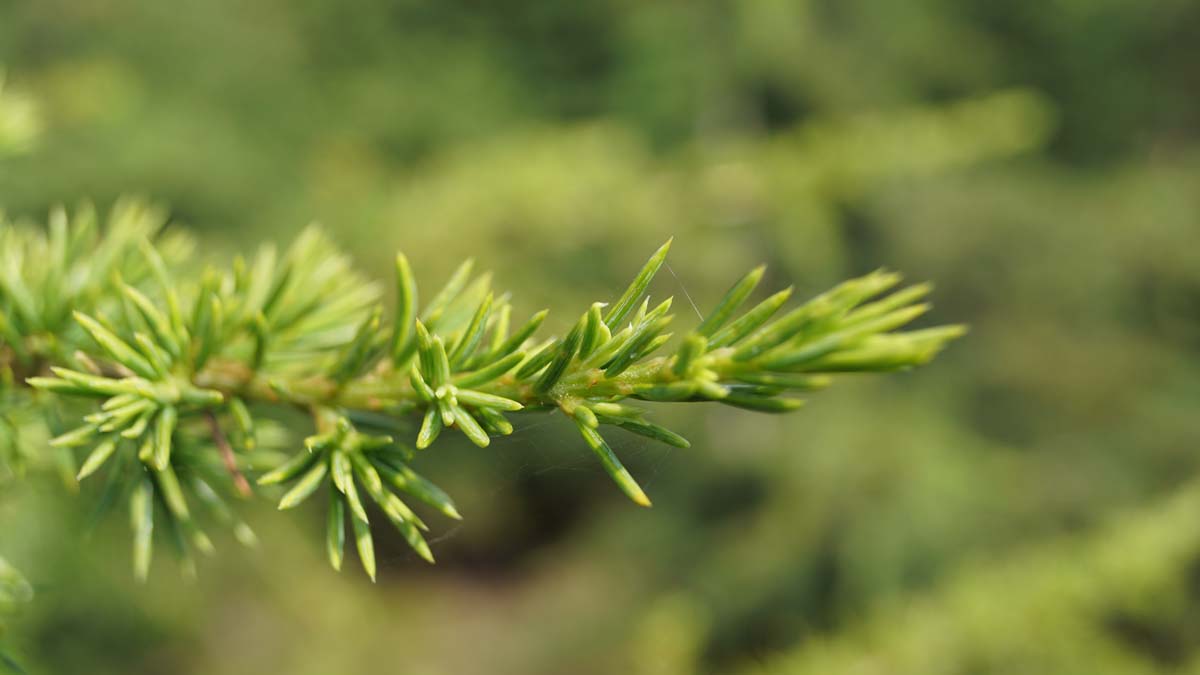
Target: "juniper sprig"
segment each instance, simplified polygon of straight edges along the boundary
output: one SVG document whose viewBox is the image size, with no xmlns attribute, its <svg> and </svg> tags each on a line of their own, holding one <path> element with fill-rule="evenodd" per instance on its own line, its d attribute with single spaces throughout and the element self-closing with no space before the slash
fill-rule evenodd
<svg viewBox="0 0 1200 675">
<path fill-rule="evenodd" d="M 52 213 L 47 228 L 3 223 L 0 235 L 0 361 L 6 383 L 0 430 L 3 464 L 16 469 L 29 462 L 39 434 L 50 437 L 52 463 L 74 479 L 104 476 L 103 504 L 125 504 L 134 532 L 134 569 L 140 578 L 148 574 L 156 531 L 166 534 L 191 570 L 191 552 L 213 549 L 200 520 L 224 523 L 246 544 L 255 536 L 234 512 L 231 497 L 251 491 L 247 474 L 266 490 L 280 489 L 279 509 L 290 509 L 320 493 L 329 501 L 326 546 L 332 567 L 341 568 L 348 533 L 369 576 L 375 577 L 369 502 L 425 560 L 434 560 L 423 533 L 430 529 L 409 505 L 419 501 L 449 519 L 461 517 L 449 495 L 411 468 L 416 453 L 455 431 L 481 447 L 513 430 L 509 417 L 517 412 L 560 410 L 623 493 L 646 507 L 651 501 L 604 438 L 613 426 L 676 447 L 688 447 L 685 437 L 650 420 L 638 401 L 711 402 L 768 413 L 790 412 L 802 404 L 801 394 L 825 387 L 837 373 L 895 371 L 925 363 L 964 329 L 958 326 L 899 331 L 927 310 L 928 284 L 897 289 L 900 276 L 881 271 L 848 281 L 787 311 L 791 288 L 750 303 L 764 272 L 760 266 L 738 281 L 703 321 L 672 344 L 671 298 L 652 305 L 646 293 L 671 244 L 662 245 L 618 298 L 591 304 L 561 337 L 537 338 L 546 311 L 522 320 L 468 260 L 439 291 L 422 300 L 406 257 L 396 258 L 394 303 L 384 307 L 382 287 L 362 277 L 321 232 L 310 228 L 284 253 L 268 246 L 226 268 L 191 269 L 186 262 L 190 241 L 173 228 L 164 234 L 165 215 L 137 201 L 123 201 L 101 229 L 94 209 Z M 309 414 L 314 432 L 289 454 L 274 449 L 284 442 L 273 416 L 287 407 Z"/>
</svg>

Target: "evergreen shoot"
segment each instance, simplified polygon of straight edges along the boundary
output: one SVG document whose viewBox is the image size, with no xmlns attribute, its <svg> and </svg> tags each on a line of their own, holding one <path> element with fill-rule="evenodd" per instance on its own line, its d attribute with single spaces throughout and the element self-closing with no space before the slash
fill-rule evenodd
<svg viewBox="0 0 1200 675">
<path fill-rule="evenodd" d="M 368 576 L 376 578 L 373 529 L 394 526 L 422 559 L 435 560 L 425 535 L 432 527 L 411 508 L 418 501 L 445 519 L 461 518 L 452 498 L 414 468 L 420 456 L 449 434 L 461 434 L 480 448 L 513 431 L 512 416 L 559 412 L 623 494 L 640 506 L 652 501 L 605 439 L 615 427 L 675 447 L 689 447 L 686 437 L 651 420 L 641 402 L 710 402 L 762 413 L 789 413 L 841 373 L 901 371 L 930 361 L 962 326 L 902 330 L 928 310 L 929 284 L 901 287 L 899 275 L 879 270 L 793 304 L 790 287 L 754 301 L 764 269 L 758 267 L 736 282 L 698 326 L 677 328 L 670 298 L 652 302 L 646 291 L 668 254 L 669 240 L 653 254 L 624 291 L 589 305 L 559 336 L 543 336 L 546 311 L 522 318 L 467 260 L 439 290 L 418 290 L 409 260 L 398 254 L 390 289 L 363 276 L 320 230 L 308 229 L 284 252 L 268 246 L 227 266 L 196 269 L 188 262 L 193 243 L 152 206 L 127 199 L 102 219 L 92 207 L 53 211 L 46 226 L 0 222 L 0 476 L 21 477 L 28 468 L 53 468 L 68 482 L 100 481 L 99 509 L 122 511 L 130 522 L 134 574 L 145 579 L 159 538 L 175 548 L 190 575 L 194 553 L 213 551 L 206 529 L 221 525 L 248 546 L 256 537 L 237 514 L 235 498 L 262 493 L 287 511 L 311 499 L 327 503 L 326 549 L 331 566 L 340 569 L 350 539 Z M 0 559 L 0 612 L 29 596 L 29 583 Z M 276 419 L 288 410 L 300 410 L 312 421 L 309 432 L 293 439 Z"/>
</svg>

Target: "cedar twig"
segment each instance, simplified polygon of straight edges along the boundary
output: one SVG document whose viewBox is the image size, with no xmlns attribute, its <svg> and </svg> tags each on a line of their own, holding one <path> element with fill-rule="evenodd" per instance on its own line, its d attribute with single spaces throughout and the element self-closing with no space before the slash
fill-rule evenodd
<svg viewBox="0 0 1200 675">
<path fill-rule="evenodd" d="M 166 222 L 163 212 L 136 201 L 118 203 L 104 233 L 93 210 L 53 212 L 46 229 L 4 223 L 0 231 L 0 355 L 49 368 L 24 382 L 43 392 L 98 401 L 79 426 L 51 440 L 61 459 L 85 451 L 79 480 L 105 467 L 115 494 L 129 494 L 137 570 L 148 570 L 157 518 L 182 537 L 182 551 L 211 549 L 196 515 L 214 516 L 247 543 L 254 537 L 205 477 L 217 455 L 240 496 L 253 493 L 239 459 L 260 486 L 280 486 L 279 509 L 290 509 L 319 493 L 328 497 L 326 548 L 332 566 L 341 567 L 346 538 L 352 538 L 365 571 L 374 579 L 374 549 L 367 508 L 372 503 L 423 559 L 434 559 L 423 534 L 429 528 L 408 502 L 419 501 L 456 520 L 460 516 L 449 495 L 412 469 L 413 454 L 453 429 L 480 447 L 513 431 L 510 414 L 560 409 L 619 488 L 638 505 L 651 502 L 604 436 L 614 427 L 677 447 L 689 447 L 685 437 L 653 422 L 640 402 L 711 402 L 763 412 L 789 412 L 804 403 L 798 396 L 826 386 L 841 372 L 890 372 L 925 364 L 964 329 L 958 326 L 903 330 L 928 309 L 929 284 L 900 287 L 900 276 L 882 270 L 846 282 L 787 311 L 791 288 L 752 301 L 764 270 L 760 266 L 736 282 L 700 323 L 672 340 L 671 300 L 649 304 L 650 285 L 668 254 L 669 241 L 654 253 L 622 294 L 593 304 L 557 338 L 537 339 L 546 311 L 515 322 L 508 296 L 493 294 L 489 274 L 476 275 L 469 260 L 424 302 L 406 257 L 396 257 L 394 303 L 385 307 L 379 289 L 317 229 L 307 230 L 284 254 L 269 246 L 225 268 L 211 268 L 198 275 L 186 265 L 189 248 L 175 236 L 157 236 Z M 251 407 L 317 410 L 316 431 L 289 455 L 280 452 L 280 434 L 263 434 L 270 447 L 242 447 L 237 457 L 221 422 L 226 418 L 248 440 L 255 434 Z M 199 440 L 190 421 L 202 417 L 208 423 Z"/>
</svg>

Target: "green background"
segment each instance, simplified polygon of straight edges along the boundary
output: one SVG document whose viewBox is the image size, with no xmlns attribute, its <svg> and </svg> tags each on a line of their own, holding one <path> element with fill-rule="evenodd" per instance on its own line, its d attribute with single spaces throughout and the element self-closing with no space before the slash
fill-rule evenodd
<svg viewBox="0 0 1200 675">
<path fill-rule="evenodd" d="M 676 294 L 681 322 L 711 306 L 743 271 L 767 261 L 769 285 L 812 294 L 845 277 L 885 266 L 937 284 L 932 322 L 969 322 L 973 332 L 920 372 L 842 382 L 787 419 L 700 405 L 656 411 L 694 442 L 687 451 L 620 436 L 613 445 L 656 502 L 648 512 L 627 503 L 561 417 L 524 416 L 516 434 L 483 451 L 455 438 L 420 458 L 417 468 L 454 494 L 466 521 L 435 531 L 437 567 L 424 566 L 398 539 L 380 531 L 381 582 L 325 567 L 319 508 L 279 515 L 266 503 L 248 507 L 263 546 L 248 552 L 225 540 L 191 585 L 160 554 L 148 586 L 133 584 L 124 519 L 110 518 L 85 539 L 91 490 L 74 499 L 51 479 L 1 488 L 0 547 L 35 583 L 39 596 L 3 639 L 30 673 L 398 673 L 433 674 L 646 673 L 1200 673 L 1200 477 L 1200 5 L 1191 1 L 866 0 L 379 2 L 0 1 L 0 61 L 8 71 L 4 100 L 38 108 L 20 153 L 0 159 L 0 200 L 9 214 L 42 218 L 52 204 L 138 193 L 160 200 L 201 237 L 203 255 L 221 260 L 265 241 L 284 242 L 315 219 L 377 277 L 403 248 L 424 285 L 436 284 L 470 255 L 513 292 L 518 314 L 549 306 L 555 332 L 593 300 L 611 297 L 663 239 L 675 235 L 669 271 L 654 283 L 655 295 Z"/>
</svg>

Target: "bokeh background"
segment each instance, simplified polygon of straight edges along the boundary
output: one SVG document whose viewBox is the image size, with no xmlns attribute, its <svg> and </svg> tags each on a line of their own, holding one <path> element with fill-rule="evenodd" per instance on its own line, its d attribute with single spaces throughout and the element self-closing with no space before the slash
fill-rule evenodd
<svg viewBox="0 0 1200 675">
<path fill-rule="evenodd" d="M 769 284 L 814 293 L 847 276 L 886 266 L 937 284 L 935 322 L 969 322 L 973 332 L 926 369 L 894 377 L 845 380 L 787 419 L 703 406 L 660 410 L 694 445 L 677 451 L 627 436 L 614 445 L 656 501 L 649 512 L 628 504 L 562 419 L 533 417 L 487 450 L 447 440 L 417 467 L 454 493 L 466 521 L 442 526 L 430 568 L 393 539 L 382 541 L 380 584 L 326 569 L 318 510 L 278 515 L 266 504 L 249 509 L 264 544 L 251 552 L 226 541 L 190 585 L 161 554 L 148 586 L 132 583 L 125 523 L 117 516 L 86 537 L 90 493 L 73 499 L 53 480 L 10 486 L 0 500 L 0 547 L 38 586 L 38 598 L 4 640 L 29 673 L 559 674 L 814 673 L 1200 673 L 1200 35 L 1200 5 L 1190 0 L 907 0 L 365 2 L 0 1 L 0 61 L 8 72 L 0 102 L 0 202 L 10 214 L 42 217 L 52 204 L 138 192 L 162 201 L 201 238 L 203 255 L 223 258 L 265 241 L 284 242 L 315 219 L 374 274 L 385 275 L 394 249 L 406 250 L 424 284 L 439 283 L 461 259 L 474 255 L 527 312 L 550 306 L 555 331 L 594 299 L 610 297 L 664 238 L 676 236 L 670 268 L 653 289 L 707 308 L 750 265 L 769 262 Z"/>
</svg>

